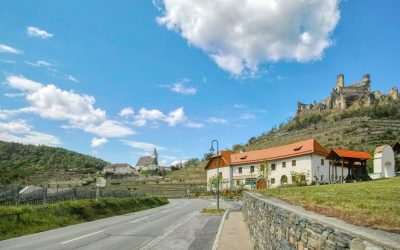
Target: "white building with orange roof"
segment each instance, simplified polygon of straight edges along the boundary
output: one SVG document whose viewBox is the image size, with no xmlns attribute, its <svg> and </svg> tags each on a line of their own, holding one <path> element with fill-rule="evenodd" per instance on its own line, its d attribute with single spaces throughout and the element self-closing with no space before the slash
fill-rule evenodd
<svg viewBox="0 0 400 250">
<path fill-rule="evenodd" d="M 221 151 L 219 155 L 212 157 L 206 166 L 208 180 L 216 175 L 217 172 L 216 167 L 219 160 L 220 172 L 222 176 L 222 183 L 221 188 L 230 190 L 243 187 L 249 189 L 271 187 L 278 187 L 284 184 L 293 184 L 297 181 L 295 176 L 300 176 L 303 182 L 309 185 L 314 181 L 319 182 L 328 182 L 329 176 L 329 162 L 325 159 L 329 152 L 314 139 L 307 140 L 287 145 L 239 153 L 233 153 L 226 151 Z M 343 173 L 344 177 L 348 172 Z"/>
</svg>

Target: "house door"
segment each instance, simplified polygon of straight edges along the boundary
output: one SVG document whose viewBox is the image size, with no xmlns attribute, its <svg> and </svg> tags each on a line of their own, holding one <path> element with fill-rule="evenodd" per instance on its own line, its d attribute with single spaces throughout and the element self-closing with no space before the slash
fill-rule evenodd
<svg viewBox="0 0 400 250">
<path fill-rule="evenodd" d="M 265 189 L 267 188 L 267 184 L 266 179 L 262 178 L 264 179 L 259 179 L 257 182 L 257 189 Z"/>
</svg>

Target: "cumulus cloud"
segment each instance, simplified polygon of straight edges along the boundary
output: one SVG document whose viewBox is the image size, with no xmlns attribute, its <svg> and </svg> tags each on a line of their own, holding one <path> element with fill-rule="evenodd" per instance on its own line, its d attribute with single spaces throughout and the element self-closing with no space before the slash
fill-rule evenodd
<svg viewBox="0 0 400 250">
<path fill-rule="evenodd" d="M 8 46 L 4 44 L 0 44 L 0 53 L 5 53 L 18 54 L 22 54 L 23 52 L 23 51 L 16 49 L 12 47 Z"/>
<path fill-rule="evenodd" d="M 122 143 L 132 148 L 136 149 L 140 149 L 146 152 L 152 152 L 155 147 L 158 150 L 156 151 L 161 151 L 166 150 L 166 148 L 155 144 L 144 142 L 128 140 L 121 140 Z"/>
<path fill-rule="evenodd" d="M 53 135 L 48 134 L 32 130 L 32 128 L 26 121 L 22 120 L 13 120 L 15 121 L 0 122 L 0 140 L 18 142 L 26 144 L 43 145 L 48 145 L 53 146 L 62 144 L 59 138 Z M 0 115 L 1 117 L 1 112 Z"/>
<path fill-rule="evenodd" d="M 93 138 L 92 138 L 91 142 L 91 146 L 92 148 L 96 148 L 101 146 L 107 143 L 109 141 L 105 138 L 99 138 L 95 137 Z"/>
<path fill-rule="evenodd" d="M 165 26 L 170 30 L 176 31 L 191 44 L 201 49 L 211 57 L 219 67 L 235 75 L 241 75 L 247 72 L 255 72 L 262 62 L 274 62 L 285 60 L 303 62 L 320 59 L 323 55 L 324 50 L 332 44 L 331 35 L 340 18 L 339 0 L 270 1 L 250 0 L 206 0 L 202 1 L 194 0 L 164 0 L 157 2 L 156 6 L 161 7 L 163 14 L 156 19 L 158 23 Z"/>
<path fill-rule="evenodd" d="M 181 124 L 187 127 L 194 128 L 200 128 L 204 126 L 202 123 L 198 123 L 191 120 L 185 115 L 183 106 L 166 114 L 157 109 L 151 109 L 141 108 L 138 113 L 134 118 L 133 124 L 138 127 L 144 127 L 148 122 L 152 122 L 154 127 L 158 127 L 158 122 L 165 122 L 168 126 L 173 127 L 178 126 L 176 125 Z"/>
<path fill-rule="evenodd" d="M 187 79 L 183 79 L 175 83 L 168 85 L 160 85 L 160 87 L 164 87 L 168 88 L 173 92 L 174 92 L 185 95 L 195 95 L 197 92 L 197 88 L 191 86 L 187 87 L 184 84 L 191 81 Z"/>
<path fill-rule="evenodd" d="M 130 107 L 125 107 L 127 108 L 123 108 L 119 113 L 119 116 L 124 117 L 128 117 L 134 114 L 134 110 Z"/>
<path fill-rule="evenodd" d="M 108 119 L 105 111 L 95 107 L 95 99 L 93 96 L 77 94 L 73 91 L 68 91 L 60 89 L 52 84 L 45 85 L 28 79 L 22 76 L 12 76 L 7 77 L 7 84 L 11 87 L 21 90 L 25 94 L 25 98 L 30 104 L 30 106 L 17 110 L 7 111 L 15 113 L 28 112 L 35 113 L 44 118 L 52 120 L 67 121 L 69 124 L 63 127 L 70 128 L 81 129 L 87 132 L 103 137 L 122 137 L 134 134 L 133 130 L 117 121 Z"/>
<path fill-rule="evenodd" d="M 50 33 L 46 31 L 33 26 L 29 26 L 26 31 L 27 35 L 33 37 L 37 37 L 43 39 L 45 39 L 53 37 L 53 34 Z"/>
</svg>

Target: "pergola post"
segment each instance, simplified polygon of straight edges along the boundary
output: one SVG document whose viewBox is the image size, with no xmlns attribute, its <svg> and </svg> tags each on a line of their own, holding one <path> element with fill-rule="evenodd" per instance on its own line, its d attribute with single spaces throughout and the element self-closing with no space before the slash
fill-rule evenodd
<svg viewBox="0 0 400 250">
<path fill-rule="evenodd" d="M 331 183 L 331 166 L 332 162 L 330 160 L 328 166 L 329 176 L 328 174 L 329 179 L 329 183 Z"/>
<path fill-rule="evenodd" d="M 341 171 L 341 175 L 342 183 L 344 183 L 344 176 L 343 178 L 344 174 L 344 160 L 342 157 L 342 163 L 341 167 L 342 167 Z"/>
</svg>

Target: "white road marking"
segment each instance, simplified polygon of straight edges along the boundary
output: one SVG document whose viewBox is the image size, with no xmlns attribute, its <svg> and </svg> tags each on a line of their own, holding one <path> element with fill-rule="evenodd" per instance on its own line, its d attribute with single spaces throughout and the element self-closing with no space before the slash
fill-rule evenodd
<svg viewBox="0 0 400 250">
<path fill-rule="evenodd" d="M 102 230 L 89 234 L 76 238 L 66 241 L 60 243 L 60 245 L 61 245 L 74 241 L 87 237 L 100 233 L 105 231 L 106 230 Z"/>
<path fill-rule="evenodd" d="M 147 244 L 140 248 L 140 250 L 145 250 L 149 249 L 155 245 L 170 234 L 174 232 L 175 230 L 198 214 L 199 214 L 200 210 L 199 210 L 190 214 L 179 221 L 177 223 L 173 224 L 164 231 L 164 233 L 163 233 L 149 242 Z"/>
<path fill-rule="evenodd" d="M 162 214 L 172 210 L 172 207 L 171 209 L 167 209 L 159 213 Z"/>
<path fill-rule="evenodd" d="M 145 217 L 131 221 L 126 224 L 128 224 L 135 223 L 143 220 L 149 218 L 149 216 L 145 216 Z"/>
</svg>

